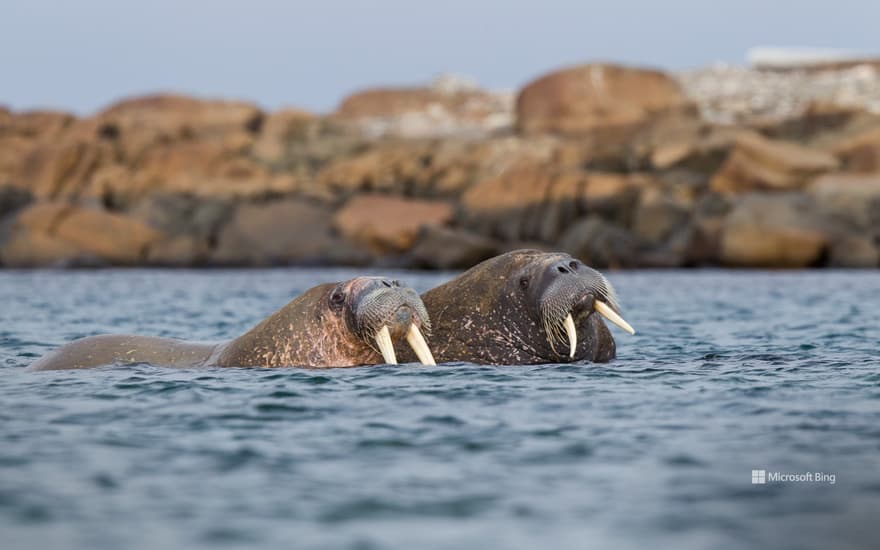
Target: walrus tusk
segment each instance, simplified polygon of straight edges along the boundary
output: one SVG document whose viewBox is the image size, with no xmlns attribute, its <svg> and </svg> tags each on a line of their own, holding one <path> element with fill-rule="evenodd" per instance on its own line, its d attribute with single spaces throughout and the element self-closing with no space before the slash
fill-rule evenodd
<svg viewBox="0 0 880 550">
<path fill-rule="evenodd" d="M 379 347 L 385 363 L 394 365 L 398 364 L 395 353 L 389 329 L 387 325 L 385 325 L 375 334 L 375 339 Z"/>
<path fill-rule="evenodd" d="M 566 331 L 568 337 L 570 349 L 569 357 L 574 358 L 575 353 L 577 345 L 577 334 L 575 326 L 574 321 L 570 312 L 564 320 L 564 327 Z"/>
<path fill-rule="evenodd" d="M 422 363 L 426 365 L 436 365 L 434 358 L 422 334 L 415 323 L 411 324 L 406 337 L 407 341 Z"/>
<path fill-rule="evenodd" d="M 632 326 L 621 317 L 609 306 L 603 302 L 596 299 L 594 303 L 595 310 L 608 320 L 632 335 L 636 333 Z"/>
</svg>

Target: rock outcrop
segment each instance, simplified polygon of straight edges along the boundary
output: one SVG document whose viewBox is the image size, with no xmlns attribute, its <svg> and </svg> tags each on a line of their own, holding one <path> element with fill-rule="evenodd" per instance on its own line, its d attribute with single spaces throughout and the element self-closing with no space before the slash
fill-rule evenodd
<svg viewBox="0 0 880 550">
<path fill-rule="evenodd" d="M 460 269 L 505 250 L 520 247 L 567 250 L 598 267 L 671 267 L 717 265 L 744 267 L 878 267 L 880 260 L 880 82 L 875 65 L 822 68 L 821 73 L 718 68 L 678 75 L 617 65 L 591 64 L 550 73 L 525 86 L 516 96 L 484 90 L 460 79 L 446 77 L 422 87 L 373 89 L 351 94 L 334 114 L 318 115 L 291 108 L 268 113 L 248 102 L 200 99 L 168 94 L 126 99 L 88 118 L 52 111 L 17 112 L 0 107 L 0 265 L 7 267 L 136 265 L 175 266 L 360 265 L 407 266 L 428 269 Z"/>
<path fill-rule="evenodd" d="M 686 102 L 686 98 L 677 82 L 665 73 L 659 71 L 604 64 L 592 64 L 560 70 L 546 75 L 526 85 L 517 97 L 516 104 L 518 129 L 525 134 L 550 133 L 572 136 L 582 135 L 599 130 L 642 125 L 654 115 L 682 106 Z"/>
</svg>

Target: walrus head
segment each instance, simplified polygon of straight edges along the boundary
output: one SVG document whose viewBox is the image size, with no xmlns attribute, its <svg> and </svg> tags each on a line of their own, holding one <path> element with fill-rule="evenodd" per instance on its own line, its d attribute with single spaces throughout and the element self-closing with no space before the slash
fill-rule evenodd
<svg viewBox="0 0 880 550">
<path fill-rule="evenodd" d="M 394 342 L 405 338 L 418 360 L 431 365 L 436 363 L 421 331 L 430 331 L 429 315 L 417 292 L 397 281 L 378 277 L 359 277 L 344 282 L 323 284 L 308 290 L 240 337 L 219 348 L 213 363 L 222 366 L 306 366 L 317 367 L 365 365 L 383 362 L 397 364 Z"/>
<path fill-rule="evenodd" d="M 434 322 L 433 352 L 442 361 L 463 361 L 498 364 L 526 364 L 588 360 L 607 361 L 615 357 L 616 347 L 613 338 L 600 317 L 604 317 L 632 334 L 634 330 L 620 315 L 620 309 L 613 287 L 603 275 L 565 253 L 549 253 L 533 250 L 520 250 L 501 255 L 481 263 L 448 283 L 426 293 L 422 297 Z"/>
<path fill-rule="evenodd" d="M 432 365 L 436 364 L 421 331 L 430 332 L 430 321 L 427 311 L 418 294 L 412 289 L 402 285 L 399 281 L 373 277 L 360 277 L 336 285 L 329 294 L 328 301 L 330 309 L 343 318 L 349 330 L 369 346 L 379 351 L 387 364 L 397 364 L 394 341 L 405 338 L 413 351 L 422 363 Z"/>
</svg>

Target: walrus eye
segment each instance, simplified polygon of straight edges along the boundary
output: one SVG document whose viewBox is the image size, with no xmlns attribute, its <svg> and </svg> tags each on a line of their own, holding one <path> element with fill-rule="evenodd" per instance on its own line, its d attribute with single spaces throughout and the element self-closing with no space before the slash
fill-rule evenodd
<svg viewBox="0 0 880 550">
<path fill-rule="evenodd" d="M 336 307 L 337 309 L 341 307 L 344 303 L 345 299 L 345 294 L 341 289 L 337 288 L 333 292 L 330 297 L 330 301 L 331 305 Z"/>
<path fill-rule="evenodd" d="M 527 290 L 529 286 L 529 279 L 526 277 L 522 277 L 519 282 L 519 284 L 522 290 Z"/>
</svg>

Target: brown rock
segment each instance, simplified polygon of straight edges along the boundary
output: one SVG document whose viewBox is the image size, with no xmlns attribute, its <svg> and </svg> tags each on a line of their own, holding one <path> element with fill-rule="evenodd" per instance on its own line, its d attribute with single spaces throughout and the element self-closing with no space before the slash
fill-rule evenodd
<svg viewBox="0 0 880 550">
<path fill-rule="evenodd" d="M 463 224 L 480 233 L 492 235 L 509 242 L 520 241 L 554 242 L 577 218 L 586 214 L 596 214 L 623 226 L 629 225 L 641 189 L 653 181 L 640 174 L 624 175 L 559 168 L 545 161 L 524 160 L 495 176 L 484 179 L 469 188 L 461 199 Z"/>
<path fill-rule="evenodd" d="M 683 168 L 703 172 L 713 173 L 721 166 L 728 152 L 736 141 L 737 136 L 747 131 L 736 127 L 714 126 L 703 130 L 694 132 L 689 135 L 675 137 L 671 139 L 658 140 L 650 154 L 650 165 L 659 170 L 667 170 L 675 168 Z"/>
<path fill-rule="evenodd" d="M 135 219 L 117 214 L 90 208 L 72 207 L 70 211 L 60 219 L 52 234 L 61 240 L 69 243 L 112 264 L 121 265 L 134 265 L 143 260 L 148 246 L 162 237 L 161 233 Z"/>
<path fill-rule="evenodd" d="M 127 99 L 114 104 L 98 114 L 95 118 L 101 121 L 105 132 L 114 132 L 107 127 L 115 127 L 118 133 L 123 134 L 138 132 L 157 132 L 169 137 L 208 137 L 214 135 L 242 132 L 257 133 L 263 121 L 263 113 L 253 104 L 238 101 L 206 100 L 179 95 L 167 94 L 158 94 Z"/>
<path fill-rule="evenodd" d="M 53 265 L 56 261 L 74 256 L 80 252 L 77 248 L 60 241 L 49 234 L 58 221 L 69 209 L 68 205 L 57 203 L 35 203 L 4 219 L 0 225 L 0 265 L 8 267 L 33 267 L 45 265 Z"/>
<path fill-rule="evenodd" d="M 792 190 L 801 188 L 812 178 L 822 173 L 834 170 L 838 167 L 838 162 L 830 153 L 793 143 L 770 140 L 754 133 L 746 133 L 737 137 L 734 148 L 721 168 L 712 179 L 711 188 L 717 192 L 735 193 L 753 190 Z"/>
<path fill-rule="evenodd" d="M 104 142 L 62 138 L 57 140 L 49 140 L 42 142 L 27 153 L 16 170 L 12 173 L 11 178 L 17 185 L 27 188 L 38 198 L 44 200 L 72 199 L 82 196 L 92 177 L 100 168 L 114 162 L 115 155 L 112 147 Z"/>
<path fill-rule="evenodd" d="M 880 128 L 875 127 L 840 142 L 833 148 L 833 152 L 841 162 L 843 169 L 852 172 L 880 172 Z"/>
<path fill-rule="evenodd" d="M 540 212 L 556 174 L 555 170 L 545 162 L 536 162 L 532 160 L 524 160 L 502 173 L 478 182 L 465 192 L 461 199 L 463 217 L 467 226 L 481 233 L 497 236 L 507 241 L 525 240 L 536 237 L 536 223 L 540 218 Z"/>
<path fill-rule="evenodd" d="M 466 269 L 499 253 L 498 244 L 486 237 L 463 230 L 433 225 L 422 227 L 417 243 L 410 254 L 414 267 L 436 269 Z"/>
<path fill-rule="evenodd" d="M 687 225 L 691 217 L 691 206 L 676 197 L 671 193 L 658 188 L 654 188 L 642 193 L 634 215 L 633 232 L 640 240 L 657 245 L 664 243 L 678 230 Z"/>
<path fill-rule="evenodd" d="M 61 267 L 80 263 L 86 254 L 84 251 L 73 245 L 49 234 L 16 229 L 0 243 L 0 265 L 7 267 L 23 268 L 46 267 Z"/>
<path fill-rule="evenodd" d="M 37 138 L 46 139 L 57 137 L 62 131 L 73 123 L 75 119 L 71 114 L 57 111 L 38 110 L 16 113 L 7 111 L 6 116 L 0 116 L 0 137 L 9 136 L 14 136 L 31 139 Z"/>
<path fill-rule="evenodd" d="M 430 148 L 423 143 L 397 142 L 381 145 L 351 157 L 332 162 L 323 168 L 317 175 L 317 181 L 322 186 L 347 195 L 362 191 L 376 191 L 403 192 L 409 184 L 423 179 L 422 173 L 426 167 L 425 159 L 430 158 Z"/>
<path fill-rule="evenodd" d="M 18 136 L 10 136 L 6 137 L 0 137 L 0 185 L 5 184 L 14 184 L 25 189 L 27 182 L 21 181 L 18 175 L 21 169 L 22 159 L 26 158 L 30 152 L 36 145 L 35 141 L 31 139 Z"/>
<path fill-rule="evenodd" d="M 580 213 L 599 215 L 621 226 L 632 226 L 634 210 L 643 189 L 654 185 L 654 180 L 649 176 L 642 174 L 632 174 L 628 175 L 597 172 L 590 172 L 579 199 Z"/>
<path fill-rule="evenodd" d="M 284 109 L 270 114 L 265 118 L 260 131 L 259 136 L 254 144 L 252 151 L 254 156 L 265 162 L 278 163 L 285 159 L 291 142 L 305 140 L 314 129 L 316 117 L 310 113 L 296 109 Z"/>
<path fill-rule="evenodd" d="M 338 117 L 355 121 L 362 130 L 371 136 L 393 135 L 405 137 L 427 137 L 456 134 L 468 134 L 481 135 L 497 129 L 509 127 L 511 123 L 510 98 L 503 94 L 493 94 L 469 85 L 465 86 L 451 80 L 441 79 L 430 86 L 407 88 L 380 88 L 361 91 L 344 98 L 337 112 Z"/>
<path fill-rule="evenodd" d="M 428 225 L 443 225 L 451 221 L 454 213 L 452 205 L 446 202 L 410 199 L 389 196 L 369 195 L 361 195 L 351 200 L 333 216 L 333 224 L 337 231 L 351 242 L 364 246 L 377 255 L 382 255 L 407 251 L 413 246 L 421 228 Z"/>
<path fill-rule="evenodd" d="M 74 262 L 89 258 L 98 259 L 107 263 L 121 265 L 132 265 L 142 260 L 148 245 L 162 237 L 160 233 L 131 218 L 99 210 L 61 203 L 37 203 L 19 212 L 13 220 L 0 254 L 5 265 L 16 266 L 35 266 Z"/>
<path fill-rule="evenodd" d="M 622 127 L 642 124 L 656 113 L 680 106 L 686 102 L 684 95 L 676 82 L 662 72 L 611 65 L 591 64 L 562 70 L 548 74 L 530 83 L 520 92 L 516 102 L 517 126 L 522 133 L 529 134 L 549 132 L 572 136 L 589 132 L 599 128 Z"/>
<path fill-rule="evenodd" d="M 94 172 L 82 192 L 82 196 L 96 198 L 117 208 L 127 208 L 145 196 L 158 193 L 173 194 L 189 194 L 200 197 L 223 199 L 261 197 L 278 191 L 274 185 L 280 181 L 273 178 L 265 168 L 243 155 L 241 149 L 234 144 L 208 140 L 204 141 L 188 141 L 153 147 L 133 166 L 110 165 Z"/>
<path fill-rule="evenodd" d="M 737 203 L 725 221 L 721 239 L 721 260 L 731 266 L 801 268 L 816 265 L 822 260 L 829 244 L 828 232 L 822 228 L 813 204 L 809 197 L 801 194 L 747 194 Z"/>
<path fill-rule="evenodd" d="M 240 205 L 226 225 L 220 230 L 217 247 L 211 258 L 214 263 L 237 265 L 279 265 L 292 264 L 359 263 L 362 259 L 357 253 L 333 237 L 331 227 L 332 213 L 327 207 L 296 199 L 289 199 L 274 202 Z"/>
</svg>

